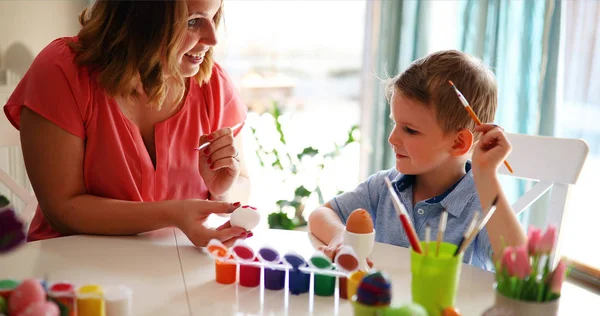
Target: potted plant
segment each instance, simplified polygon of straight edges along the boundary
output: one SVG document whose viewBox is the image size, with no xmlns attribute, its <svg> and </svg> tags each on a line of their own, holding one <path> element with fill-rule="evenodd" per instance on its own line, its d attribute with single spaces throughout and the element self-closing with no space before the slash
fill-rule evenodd
<svg viewBox="0 0 600 316">
<path fill-rule="evenodd" d="M 272 107 L 262 115 L 271 116 L 274 126 L 249 126 L 257 144 L 256 155 L 261 166 L 265 168 L 273 168 L 283 174 L 283 181 L 288 181 L 295 183 L 304 168 L 310 168 L 317 176 L 340 156 L 343 148 L 358 141 L 355 136 L 358 130 L 358 125 L 353 125 L 347 133 L 347 137 L 344 143 L 340 145 L 334 142 L 333 150 L 325 152 L 310 146 L 297 151 L 287 144 L 287 138 L 280 120 L 282 116 L 282 108 L 278 102 L 273 102 Z M 288 199 L 280 199 L 275 202 L 278 210 L 268 215 L 269 228 L 286 229 L 293 229 L 307 224 L 302 214 L 305 208 L 305 203 L 313 194 L 317 195 L 320 204 L 324 203 L 322 188 L 317 178 L 313 185 L 296 184 Z M 277 144 L 268 148 L 262 142 L 258 128 L 274 128 L 277 134 Z M 295 214 L 291 218 L 285 210 L 292 207 Z M 313 191 L 307 188 L 314 186 Z M 342 192 L 336 189 L 337 193 Z"/>
<path fill-rule="evenodd" d="M 529 227 L 527 244 L 516 247 L 505 247 L 502 258 L 496 265 L 495 303 L 484 315 L 499 315 L 508 313 L 512 315 L 529 315 L 533 316 L 542 315 L 557 315 L 562 284 L 568 273 L 566 264 L 562 259 L 554 268 L 551 261 L 556 239 L 556 230 L 555 226 L 549 226 L 543 235 L 539 228 Z"/>
</svg>

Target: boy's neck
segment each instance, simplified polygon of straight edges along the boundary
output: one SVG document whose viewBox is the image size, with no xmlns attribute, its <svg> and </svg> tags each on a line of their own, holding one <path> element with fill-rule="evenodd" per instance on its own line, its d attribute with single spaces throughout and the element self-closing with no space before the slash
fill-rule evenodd
<svg viewBox="0 0 600 316">
<path fill-rule="evenodd" d="M 466 160 L 460 159 L 455 160 L 451 160 L 439 166 L 435 169 L 427 173 L 416 175 L 413 187 L 413 206 L 417 203 L 440 195 L 445 192 L 457 182 L 466 174 L 465 168 Z"/>
</svg>

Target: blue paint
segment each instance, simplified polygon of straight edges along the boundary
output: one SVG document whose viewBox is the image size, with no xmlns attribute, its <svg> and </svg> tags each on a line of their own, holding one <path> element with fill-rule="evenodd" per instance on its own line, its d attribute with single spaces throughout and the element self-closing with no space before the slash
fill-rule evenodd
<svg viewBox="0 0 600 316">
<path fill-rule="evenodd" d="M 284 257 L 284 258 L 288 264 L 289 263 L 292 267 L 293 269 L 297 269 L 300 267 L 306 266 L 307 265 L 304 259 L 298 255 L 294 254 L 286 254 Z"/>
<path fill-rule="evenodd" d="M 292 294 L 297 295 L 308 292 L 310 284 L 310 274 L 301 271 L 297 269 L 289 270 L 289 289 Z M 305 264 L 301 267 L 306 267 L 307 265 Z"/>
</svg>

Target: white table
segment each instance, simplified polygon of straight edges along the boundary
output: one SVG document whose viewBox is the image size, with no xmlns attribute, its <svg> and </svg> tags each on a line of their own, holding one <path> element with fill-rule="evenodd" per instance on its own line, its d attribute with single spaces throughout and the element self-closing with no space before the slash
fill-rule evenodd
<svg viewBox="0 0 600 316">
<path fill-rule="evenodd" d="M 29 277 L 42 278 L 47 275 L 49 281 L 70 281 L 78 285 L 94 283 L 103 285 L 126 284 L 134 291 L 134 315 L 230 315 L 236 314 L 253 315 L 351 315 L 352 311 L 349 302 L 332 297 L 320 297 L 309 294 L 295 296 L 283 291 L 274 291 L 230 285 L 222 285 L 215 282 L 214 264 L 211 258 L 190 243 L 186 236 L 176 229 L 165 229 L 156 232 L 130 237 L 74 236 L 29 243 L 9 255 L 0 256 L 0 278 L 13 278 L 20 279 Z M 478 315 L 493 303 L 493 274 L 465 265 L 462 269 L 459 289 L 457 295 L 457 306 L 465 316 Z M 376 243 L 372 256 L 377 268 L 386 272 L 392 278 L 393 301 L 401 303 L 410 301 L 409 249 Z M 282 253 L 292 248 L 307 259 L 320 243 L 305 232 L 291 231 L 265 230 L 255 232 L 255 236 L 247 240 L 255 250 L 268 243 Z M 600 295 L 570 283 L 564 283 L 559 315 L 572 315 L 575 310 L 595 311 L 600 303 Z"/>
<path fill-rule="evenodd" d="M 47 276 L 49 282 L 58 281 L 69 281 L 77 285 L 94 284 L 106 285 L 125 284 L 133 290 L 133 315 L 190 315 L 174 235 L 174 230 L 170 228 L 138 236 L 124 237 L 90 236 L 71 236 L 29 243 L 7 255 L 0 255 L 0 279 L 9 278 L 20 279 L 32 277 L 42 279 Z"/>
</svg>

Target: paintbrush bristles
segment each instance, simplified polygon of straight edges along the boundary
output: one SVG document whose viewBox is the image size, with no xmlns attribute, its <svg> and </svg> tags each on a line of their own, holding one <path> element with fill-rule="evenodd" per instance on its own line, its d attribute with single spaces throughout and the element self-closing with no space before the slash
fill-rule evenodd
<svg viewBox="0 0 600 316">
<path fill-rule="evenodd" d="M 438 228 L 437 240 L 436 249 L 436 258 L 439 254 L 439 252 L 440 246 L 443 241 L 444 235 L 446 228 L 447 219 L 448 213 L 445 209 L 441 214 L 440 222 Z"/>
</svg>

